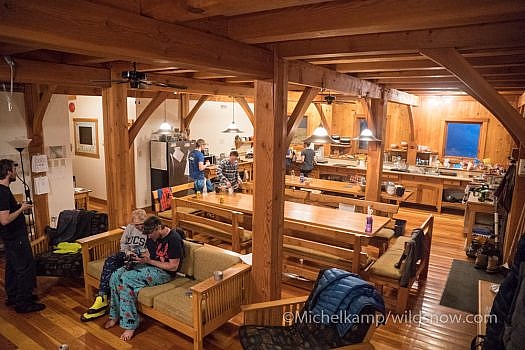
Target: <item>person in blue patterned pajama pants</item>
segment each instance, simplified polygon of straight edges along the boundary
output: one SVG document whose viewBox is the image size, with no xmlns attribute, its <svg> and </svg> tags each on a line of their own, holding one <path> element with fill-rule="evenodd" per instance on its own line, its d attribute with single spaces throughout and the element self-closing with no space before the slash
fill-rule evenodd
<svg viewBox="0 0 525 350">
<path fill-rule="evenodd" d="M 124 330 L 120 338 L 125 341 L 130 340 L 139 325 L 139 318 L 137 308 L 137 300 L 139 291 L 144 287 L 160 285 L 169 282 L 180 267 L 184 252 L 182 239 L 177 231 L 163 225 L 158 217 L 153 216 L 145 219 L 143 233 L 148 236 L 146 243 L 146 251 L 141 255 L 132 257 L 138 263 L 131 269 L 127 270 L 125 266 L 118 269 L 111 275 L 110 284 L 111 296 L 110 301 L 109 320 L 105 323 L 104 328 L 111 328 L 118 323 Z"/>
</svg>

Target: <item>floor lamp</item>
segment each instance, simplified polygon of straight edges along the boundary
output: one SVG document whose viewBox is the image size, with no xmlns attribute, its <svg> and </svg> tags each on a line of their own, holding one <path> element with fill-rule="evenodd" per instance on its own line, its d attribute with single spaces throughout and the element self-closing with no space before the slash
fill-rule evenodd
<svg viewBox="0 0 525 350">
<path fill-rule="evenodd" d="M 20 156 L 20 161 L 22 172 L 22 178 L 17 174 L 18 178 L 22 181 L 24 187 L 25 199 L 27 203 L 32 204 L 31 193 L 30 188 L 26 181 L 25 175 L 23 158 L 22 153 L 24 149 L 28 147 L 28 146 L 32 139 L 17 139 L 7 142 L 18 151 Z M 31 237 L 35 231 L 35 223 L 33 211 L 29 209 L 23 213 L 26 217 L 26 226 L 28 233 Z"/>
</svg>

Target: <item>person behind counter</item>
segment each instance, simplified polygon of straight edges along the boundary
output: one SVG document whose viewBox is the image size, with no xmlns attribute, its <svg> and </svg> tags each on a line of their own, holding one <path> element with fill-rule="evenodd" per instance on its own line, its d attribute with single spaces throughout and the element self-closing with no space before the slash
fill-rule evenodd
<svg viewBox="0 0 525 350">
<path fill-rule="evenodd" d="M 204 170 L 210 165 L 209 162 L 204 163 L 204 156 L 202 151 L 206 143 L 204 139 L 198 139 L 196 142 L 196 148 L 192 151 L 190 153 L 188 157 L 189 163 L 189 172 L 190 176 L 194 181 L 194 190 L 197 192 L 202 192 L 205 184 L 208 192 L 213 192 L 213 185 L 210 180 L 205 178 Z"/>
<path fill-rule="evenodd" d="M 306 141 L 304 144 L 304 148 L 301 152 L 301 159 L 302 163 L 300 171 L 304 174 L 305 178 L 306 176 L 307 178 L 313 169 L 315 164 L 315 152 L 313 149 L 309 148 L 309 145 Z"/>
<path fill-rule="evenodd" d="M 242 181 L 239 175 L 238 170 L 238 164 L 237 160 L 239 155 L 236 150 L 231 150 L 228 158 L 222 160 L 217 167 L 217 177 L 220 182 L 220 186 L 224 186 L 227 188 L 232 188 L 236 191 L 242 185 Z"/>
</svg>

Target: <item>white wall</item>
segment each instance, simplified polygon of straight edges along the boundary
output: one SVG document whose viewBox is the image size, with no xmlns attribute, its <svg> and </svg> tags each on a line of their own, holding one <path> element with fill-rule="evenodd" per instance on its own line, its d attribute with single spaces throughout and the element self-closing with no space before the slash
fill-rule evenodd
<svg viewBox="0 0 525 350">
<path fill-rule="evenodd" d="M 14 93 L 12 97 L 9 92 L 0 91 L 0 158 L 6 158 L 11 159 L 20 164 L 20 154 L 10 145 L 7 142 L 18 138 L 23 139 L 27 138 L 27 134 L 25 124 L 25 114 L 24 97 L 22 93 Z M 28 153 L 26 149 L 22 153 L 24 161 L 24 168 L 27 182 L 31 185 L 31 180 Z M 18 180 L 10 185 L 12 193 L 24 193 L 22 182 Z M 8 108 L 8 96 L 11 99 L 13 108 L 10 112 Z M 19 175 L 22 176 L 21 168 L 19 168 Z"/>
<path fill-rule="evenodd" d="M 73 174 L 76 180 L 76 187 L 91 189 L 90 196 L 105 200 L 107 199 L 106 190 L 105 156 L 104 143 L 102 100 L 102 96 L 77 96 L 75 100 L 69 101 L 75 103 L 75 111 L 69 113 L 70 121 L 70 131 L 71 149 L 73 157 Z M 74 146 L 75 142 L 73 118 L 83 118 L 98 119 L 99 158 L 94 158 L 75 155 Z"/>
<path fill-rule="evenodd" d="M 27 138 L 25 123 L 25 116 L 24 97 L 22 93 L 15 93 L 12 100 L 14 107 L 12 111 L 8 111 L 6 93 L 0 91 L 0 123 L 2 132 L 0 134 L 0 158 L 10 158 L 20 163 L 19 153 L 6 142 L 17 138 Z M 72 177 L 72 169 L 71 154 L 67 153 L 65 159 L 49 160 L 50 169 L 47 173 L 50 185 L 50 190 L 48 194 L 48 201 L 50 218 L 59 214 L 61 210 L 74 208 L 74 197 Z M 44 151 L 48 155 L 49 146 L 65 146 L 66 150 L 70 148 L 69 127 L 69 122 L 67 110 L 67 96 L 61 95 L 53 95 L 48 106 L 43 120 L 44 138 Z M 26 179 L 31 188 L 33 197 L 34 193 L 30 173 L 30 163 L 27 150 L 23 150 Z M 23 193 L 23 187 L 19 180 L 10 185 L 13 193 Z"/>
<path fill-rule="evenodd" d="M 139 209 L 151 206 L 151 192 L 150 169 L 150 142 L 152 133 L 158 129 L 160 125 L 164 120 L 164 103 L 157 108 L 146 122 L 135 139 L 135 174 L 136 196 L 136 205 Z M 172 126 L 177 127 L 180 125 L 179 112 L 179 99 L 170 99 L 166 101 L 166 119 Z M 140 114 L 152 99 L 138 99 L 136 106 L 136 116 Z"/>
<path fill-rule="evenodd" d="M 244 133 L 239 134 L 221 133 L 232 121 L 232 102 L 223 102 L 207 101 L 201 107 L 190 124 L 191 139 L 196 139 L 203 138 L 209 144 L 209 151 L 217 156 L 221 153 L 228 154 L 231 149 L 235 147 L 234 141 L 236 135 L 243 137 L 253 136 L 254 132 L 253 127 L 249 119 L 239 104 L 235 102 L 235 121 L 238 126 Z M 196 101 L 192 101 L 193 103 L 189 106 L 192 108 Z M 250 106 L 253 112 L 253 105 Z"/>
<path fill-rule="evenodd" d="M 74 196 L 72 158 L 70 150 L 70 144 L 68 104 L 68 100 L 67 95 L 53 95 L 46 111 L 43 122 L 44 140 L 44 147 L 45 151 L 49 156 L 49 146 L 64 146 L 66 150 L 65 158 L 59 159 L 48 159 L 49 169 L 47 173 L 50 190 L 48 194 L 48 202 L 50 218 L 50 222 L 53 222 L 52 217 L 57 217 L 62 210 L 75 208 Z"/>
</svg>

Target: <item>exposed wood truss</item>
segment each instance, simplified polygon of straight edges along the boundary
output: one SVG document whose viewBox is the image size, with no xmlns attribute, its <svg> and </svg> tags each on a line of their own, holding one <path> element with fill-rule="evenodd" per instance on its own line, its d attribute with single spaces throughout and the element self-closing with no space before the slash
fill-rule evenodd
<svg viewBox="0 0 525 350">
<path fill-rule="evenodd" d="M 128 131 L 128 142 L 130 148 L 134 141 L 140 130 L 156 109 L 165 101 L 170 92 L 160 91 L 159 90 L 146 107 L 137 118 Z"/>
<path fill-rule="evenodd" d="M 246 114 L 252 125 L 253 126 L 255 126 L 255 117 L 254 113 L 251 109 L 247 101 L 244 97 L 235 97 L 235 101 L 238 103 Z"/>
<path fill-rule="evenodd" d="M 184 130 L 188 130 L 192 120 L 196 114 L 197 112 L 204 103 L 206 101 L 209 99 L 209 95 L 202 95 L 192 109 L 183 119 Z"/>
<path fill-rule="evenodd" d="M 315 88 L 307 87 L 303 92 L 298 101 L 292 113 L 288 119 L 287 126 L 287 135 L 285 145 L 287 147 L 289 146 L 294 136 L 295 132 L 301 121 L 304 115 L 310 104 L 321 89 Z"/>
<path fill-rule="evenodd" d="M 460 80 L 465 84 L 467 90 L 482 104 L 496 116 L 518 143 L 525 144 L 525 124 L 517 111 L 500 95 L 494 89 L 455 49 L 449 48 L 441 49 L 427 49 L 420 51 L 426 56 L 435 61 L 449 70 Z"/>
<path fill-rule="evenodd" d="M 327 119 L 327 118 L 323 110 L 322 104 L 317 102 L 315 102 L 314 105 L 316 108 L 320 116 L 321 122 L 324 128 L 327 130 L 328 134 L 331 134 L 331 126 Z"/>
</svg>

